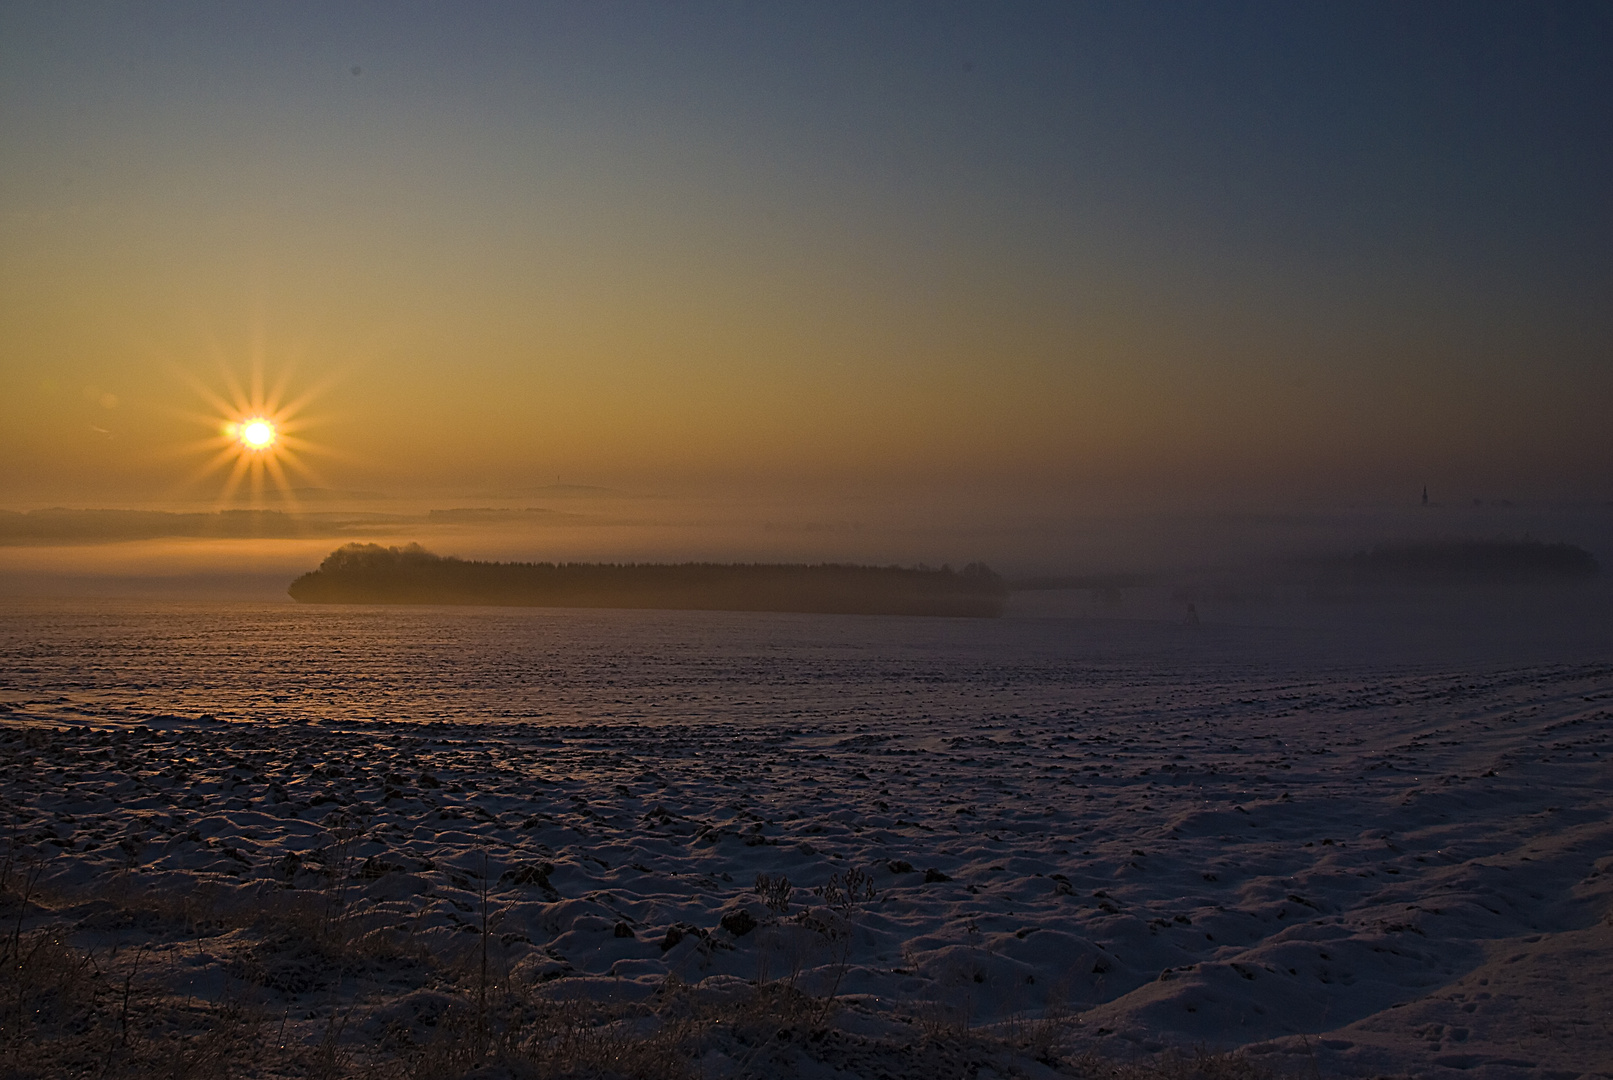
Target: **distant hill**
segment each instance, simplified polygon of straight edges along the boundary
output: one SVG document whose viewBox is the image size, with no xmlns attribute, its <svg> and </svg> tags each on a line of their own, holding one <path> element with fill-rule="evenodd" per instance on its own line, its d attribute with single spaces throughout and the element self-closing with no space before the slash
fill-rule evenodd
<svg viewBox="0 0 1613 1080">
<path fill-rule="evenodd" d="M 428 520 L 434 524 L 494 525 L 501 524 L 516 524 L 532 522 L 552 522 L 562 520 L 576 520 L 581 516 L 545 508 L 529 507 L 517 509 L 491 508 L 459 508 L 429 511 Z"/>
<path fill-rule="evenodd" d="M 21 512 L 0 510 L 0 546 L 99 543 L 173 537 L 243 538 L 297 538 L 313 536 L 335 536 L 353 532 L 344 523 L 319 520 L 268 509 L 243 509 L 212 512 L 177 512 L 110 509 L 72 509 L 55 508 Z"/>
<path fill-rule="evenodd" d="M 1007 592 L 1006 582 L 984 565 L 972 564 L 961 571 L 827 564 L 667 564 L 493 563 L 438 556 L 417 545 L 386 547 L 375 544 L 348 544 L 331 553 L 317 570 L 293 580 L 287 592 L 303 603 L 423 604 L 763 611 L 818 613 L 992 617 L 1000 615 Z"/>
<path fill-rule="evenodd" d="M 1109 573 L 1071 576 L 1050 576 L 1019 579 L 1011 582 L 1009 587 L 1015 591 L 1102 590 L 1132 588 L 1154 584 L 1161 580 L 1162 575 L 1137 573 Z"/>
<path fill-rule="evenodd" d="M 1353 579 L 1394 584 L 1505 584 L 1589 578 L 1600 572 L 1598 562 L 1590 553 L 1572 544 L 1535 541 L 1464 541 L 1414 542 L 1381 545 L 1341 560 L 1340 567 Z"/>
</svg>

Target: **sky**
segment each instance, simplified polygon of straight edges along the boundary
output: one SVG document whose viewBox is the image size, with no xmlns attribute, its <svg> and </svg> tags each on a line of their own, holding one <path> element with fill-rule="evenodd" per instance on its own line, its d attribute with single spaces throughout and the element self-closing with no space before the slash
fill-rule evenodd
<svg viewBox="0 0 1613 1080">
<path fill-rule="evenodd" d="M 259 379 L 299 441 L 285 485 L 446 505 L 534 505 L 578 485 L 646 499 L 752 500 L 776 520 L 898 505 L 917 523 L 971 505 L 1007 521 L 1118 505 L 1236 507 L 1418 499 L 1612 499 L 1613 13 L 1602 4 L 1363 3 L 59 4 L 0 2 L 0 487 L 0 508 L 238 504 L 219 430 Z"/>
</svg>

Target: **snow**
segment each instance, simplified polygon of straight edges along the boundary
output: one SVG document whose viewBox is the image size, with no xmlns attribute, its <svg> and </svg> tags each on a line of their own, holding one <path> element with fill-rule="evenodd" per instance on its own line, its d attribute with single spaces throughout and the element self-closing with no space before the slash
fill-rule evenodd
<svg viewBox="0 0 1613 1080">
<path fill-rule="evenodd" d="M 1130 1055 L 1169 1046 L 1240 1048 L 1259 1059 L 1338 1075 L 1613 1076 L 1613 654 L 1597 641 L 1540 655 L 1526 626 L 1457 648 L 1361 634 L 1360 623 L 1308 629 L 1063 618 L 982 621 L 648 612 L 344 610 L 133 604 L 16 607 L 2 619 L 0 790 L 16 835 L 58 890 L 211 888 L 224 904 L 328 894 L 337 869 L 349 918 L 403 927 L 430 948 L 476 939 L 485 913 L 501 972 L 564 998 L 647 1002 L 672 978 L 718 994 L 768 978 L 845 999 L 837 1038 L 874 1038 L 894 1024 L 994 1028 L 1058 1016 L 1064 1050 Z M 291 1002 L 330 990 L 319 974 L 267 957 L 253 977 Z M 206 997 L 245 946 L 226 937 L 196 948 L 191 992 Z M 363 991 L 388 1015 L 432 1007 L 429 987 Z M 787 910 L 770 909 L 754 887 L 759 874 L 794 886 Z M 870 875 L 872 896 L 836 897 L 853 870 Z"/>
</svg>

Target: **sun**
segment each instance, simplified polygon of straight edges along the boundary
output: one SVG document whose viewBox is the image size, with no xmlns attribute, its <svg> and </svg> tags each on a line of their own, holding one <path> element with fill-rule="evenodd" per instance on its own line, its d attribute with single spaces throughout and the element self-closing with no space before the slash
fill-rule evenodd
<svg viewBox="0 0 1613 1080">
<path fill-rule="evenodd" d="M 307 454 L 328 454 L 330 449 L 313 445 L 303 433 L 310 421 L 303 413 L 309 402 L 321 392 L 322 387 L 309 388 L 296 395 L 288 395 L 291 372 L 285 372 L 271 385 L 266 385 L 261 363 L 254 363 L 249 383 L 242 385 L 223 364 L 220 371 L 227 388 L 222 394 L 180 368 L 175 372 L 212 407 L 209 414 L 184 414 L 207 425 L 214 434 L 177 451 L 181 456 L 203 451 L 211 456 L 191 477 L 190 484 L 222 471 L 226 474 L 217 500 L 224 507 L 244 497 L 250 506 L 263 507 L 267 501 L 296 511 L 298 502 L 293 475 L 305 484 L 324 485 L 305 460 Z"/>
<path fill-rule="evenodd" d="M 274 446 L 278 438 L 278 433 L 275 423 L 270 419 L 259 417 L 253 417 L 234 425 L 236 439 L 247 451 L 267 451 Z"/>
</svg>

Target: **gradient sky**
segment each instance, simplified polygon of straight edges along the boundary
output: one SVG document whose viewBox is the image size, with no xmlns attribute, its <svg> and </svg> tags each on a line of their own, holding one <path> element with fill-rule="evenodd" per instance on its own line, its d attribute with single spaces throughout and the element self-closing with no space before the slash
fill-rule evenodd
<svg viewBox="0 0 1613 1080">
<path fill-rule="evenodd" d="M 216 492 L 219 476 L 194 480 L 210 408 L 192 381 L 219 391 L 257 366 L 314 397 L 303 413 L 318 485 L 392 494 L 517 492 L 561 480 L 637 491 L 912 492 L 990 491 L 1021 499 L 1351 497 L 1405 500 L 1425 484 L 1460 495 L 1613 496 L 1613 16 L 1604 4 L 460 4 L 0 4 L 0 506 L 112 505 Z"/>
</svg>

